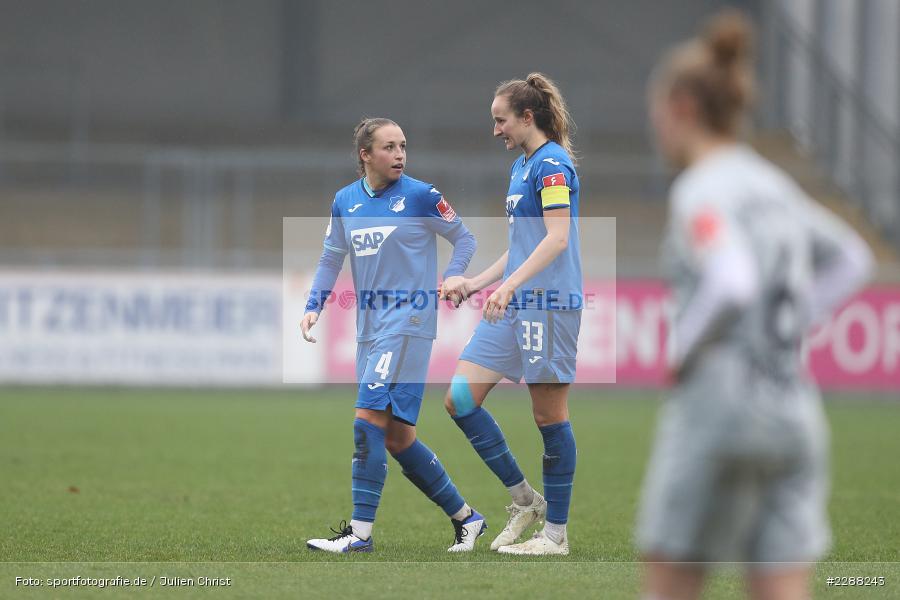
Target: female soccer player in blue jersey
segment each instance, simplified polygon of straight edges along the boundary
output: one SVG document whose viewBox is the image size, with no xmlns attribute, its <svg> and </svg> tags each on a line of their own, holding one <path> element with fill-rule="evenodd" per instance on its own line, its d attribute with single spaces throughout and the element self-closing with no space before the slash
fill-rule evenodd
<svg viewBox="0 0 900 600">
<path fill-rule="evenodd" d="M 508 150 L 519 148 L 524 152 L 511 165 L 507 205 L 509 249 L 490 267 L 472 279 L 446 280 L 441 295 L 459 300 L 502 279 L 502 284 L 486 300 L 483 319 L 462 354 L 445 399 L 446 408 L 486 464 L 510 491 L 513 500 L 507 525 L 490 547 L 503 553 L 537 555 L 569 553 L 566 527 L 576 461 L 576 449 L 567 407 L 568 388 L 575 378 L 575 361 L 582 306 L 582 281 L 577 222 L 580 184 L 574 167 L 573 150 L 569 135 L 571 120 L 563 98 L 554 83 L 541 73 L 531 73 L 526 79 L 504 82 L 497 88 L 491 108 L 495 136 L 503 139 Z M 545 499 L 528 484 L 510 451 L 498 424 L 482 405 L 487 394 L 504 377 L 516 382 L 524 377 L 531 395 L 534 418 L 544 440 L 543 477 Z M 514 544 L 529 525 L 546 518 L 546 526 L 530 540 Z"/>
<path fill-rule="evenodd" d="M 323 249 L 301 327 L 305 340 L 315 342 L 310 333 L 334 285 L 345 255 L 349 254 L 357 300 L 357 376 L 359 384 L 354 425 L 355 450 L 352 461 L 352 487 L 353 513 L 349 525 L 343 522 L 333 538 L 308 540 L 308 548 L 336 552 L 372 552 L 372 528 L 387 473 L 387 451 L 401 464 L 404 475 L 451 518 L 456 536 L 450 552 L 469 551 L 486 527 L 484 517 L 466 504 L 434 453 L 417 438 L 415 426 L 422 399 L 430 354 L 436 333 L 437 285 L 436 234 L 445 238 L 454 246 L 453 255 L 443 277 L 450 286 L 457 286 L 475 250 L 475 239 L 436 188 L 406 175 L 406 140 L 400 127 L 389 119 L 364 119 L 354 133 L 361 178 L 336 193 Z"/>
</svg>

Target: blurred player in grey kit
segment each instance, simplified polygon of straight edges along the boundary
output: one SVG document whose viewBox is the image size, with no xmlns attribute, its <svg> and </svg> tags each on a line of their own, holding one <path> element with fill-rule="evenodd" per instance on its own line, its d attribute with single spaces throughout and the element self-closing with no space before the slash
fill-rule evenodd
<svg viewBox="0 0 900 600">
<path fill-rule="evenodd" d="M 671 352 L 675 385 L 661 414 L 643 491 L 636 538 L 647 565 L 644 599 L 665 600 L 699 597 L 708 561 L 746 562 L 750 596 L 769 600 L 808 598 L 811 566 L 828 548 L 831 539 L 826 513 L 828 486 L 828 433 L 820 398 L 802 363 L 800 348 L 803 333 L 863 286 L 873 264 L 869 249 L 854 231 L 809 198 L 787 175 L 736 139 L 753 94 L 752 25 L 739 13 L 732 10 L 717 14 L 697 37 L 677 46 L 663 57 L 649 85 L 650 116 L 659 149 L 680 172 L 670 190 L 670 216 L 664 245 L 664 266 L 672 284 L 675 307 Z"/>
</svg>

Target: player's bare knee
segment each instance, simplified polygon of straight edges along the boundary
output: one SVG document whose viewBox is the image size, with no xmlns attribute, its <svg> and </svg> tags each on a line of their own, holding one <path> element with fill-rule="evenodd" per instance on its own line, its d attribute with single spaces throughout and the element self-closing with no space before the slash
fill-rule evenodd
<svg viewBox="0 0 900 600">
<path fill-rule="evenodd" d="M 379 410 L 363 409 L 357 408 L 355 412 L 355 417 L 385 430 L 388 426 L 390 421 L 390 412 Z"/>
<path fill-rule="evenodd" d="M 563 416 L 552 410 L 545 410 L 535 409 L 533 412 L 533 416 L 535 423 L 538 427 L 543 427 L 566 421 L 567 419 Z"/>
<path fill-rule="evenodd" d="M 385 438 L 385 446 L 387 450 L 390 454 L 395 455 L 401 452 L 410 446 L 411 444 L 402 439 L 390 438 Z"/>
<path fill-rule="evenodd" d="M 415 442 L 416 436 L 414 432 L 410 433 L 410 432 L 390 430 L 385 438 L 385 447 L 390 454 L 393 455 L 399 454 L 408 448 Z"/>
<path fill-rule="evenodd" d="M 535 412 L 534 416 L 534 420 L 535 424 L 539 427 L 543 427 L 552 424 L 547 416 Z"/>
<path fill-rule="evenodd" d="M 452 400 L 452 392 L 451 394 L 452 387 L 448 387 L 444 399 L 444 407 L 447 412 L 451 417 L 456 416 L 456 412 L 455 407 Z"/>
</svg>

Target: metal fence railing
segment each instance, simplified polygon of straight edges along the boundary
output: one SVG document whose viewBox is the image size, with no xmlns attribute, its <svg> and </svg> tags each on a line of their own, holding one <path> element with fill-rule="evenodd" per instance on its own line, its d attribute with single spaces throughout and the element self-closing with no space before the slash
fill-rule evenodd
<svg viewBox="0 0 900 600">
<path fill-rule="evenodd" d="M 895 246 L 900 250 L 900 127 L 883 114 L 865 91 L 863 68 L 850 75 L 841 71 L 835 63 L 833 52 L 828 51 L 829 39 L 825 32 L 836 26 L 823 27 L 820 16 L 824 8 L 822 0 L 813 2 L 813 18 L 809 27 L 802 28 L 781 2 L 769 1 L 765 35 L 767 43 L 770 104 L 769 124 L 789 130 L 839 188 L 860 205 L 868 217 Z M 870 60 L 867 25 L 871 20 L 865 12 L 872 9 L 870 1 L 853 3 L 857 22 L 853 61 L 862 66 Z M 886 60 L 885 68 L 896 69 L 896 61 Z"/>
<path fill-rule="evenodd" d="M 22 243 L 11 243 L 0 225 L 0 263 L 43 268 L 57 266 L 99 266 L 152 269 L 162 267 L 212 269 L 276 268 L 280 266 L 282 217 L 309 217 L 326 215 L 333 193 L 356 176 L 350 150 L 307 148 L 229 148 L 195 149 L 126 144 L 4 141 L 0 145 L 0 201 L 6 221 L 29 219 L 15 212 L 51 187 L 56 200 L 44 200 L 49 210 L 28 212 L 32 221 L 25 225 L 39 231 Z M 482 154 L 443 150 L 412 155 L 412 175 L 432 179 L 467 217 L 489 216 L 505 193 L 509 157 L 501 153 Z M 662 175 L 652 154 L 609 150 L 585 154 L 580 174 L 592 184 L 595 209 L 597 197 L 653 197 Z M 57 243 L 56 232 L 62 232 L 69 243 Z"/>
</svg>

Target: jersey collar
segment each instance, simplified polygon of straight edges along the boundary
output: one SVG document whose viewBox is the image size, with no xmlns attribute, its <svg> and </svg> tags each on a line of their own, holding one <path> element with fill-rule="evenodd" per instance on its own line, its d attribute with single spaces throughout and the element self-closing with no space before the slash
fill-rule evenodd
<svg viewBox="0 0 900 600">
<path fill-rule="evenodd" d="M 540 146 L 532 153 L 531 158 L 534 158 L 545 146 L 549 144 L 552 140 L 548 139 L 547 141 Z M 527 164 L 529 159 L 523 153 L 523 158 L 522 165 L 523 167 Z"/>
<path fill-rule="evenodd" d="M 371 188 L 368 182 L 366 176 L 361 179 L 362 186 L 367 195 L 371 198 L 374 198 L 376 194 Z"/>
<path fill-rule="evenodd" d="M 398 183 L 402 178 L 402 177 L 395 182 L 382 189 L 383 190 L 376 191 L 371 188 L 365 176 L 361 178 L 361 184 L 365 192 L 370 198 L 374 198 L 379 197 L 385 192 L 390 189 Z"/>
</svg>

